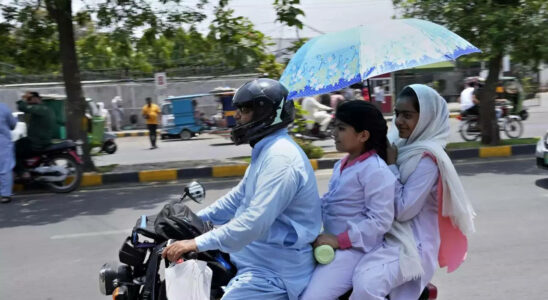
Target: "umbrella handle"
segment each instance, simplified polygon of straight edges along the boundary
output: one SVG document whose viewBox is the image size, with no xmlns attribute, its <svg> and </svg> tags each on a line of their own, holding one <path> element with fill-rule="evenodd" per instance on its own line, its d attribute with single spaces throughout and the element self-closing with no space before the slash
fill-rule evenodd
<svg viewBox="0 0 548 300">
<path fill-rule="evenodd" d="M 371 86 L 369 78 L 367 80 L 368 91 L 369 99 L 370 103 L 373 103 L 373 99 L 371 95 Z"/>
</svg>

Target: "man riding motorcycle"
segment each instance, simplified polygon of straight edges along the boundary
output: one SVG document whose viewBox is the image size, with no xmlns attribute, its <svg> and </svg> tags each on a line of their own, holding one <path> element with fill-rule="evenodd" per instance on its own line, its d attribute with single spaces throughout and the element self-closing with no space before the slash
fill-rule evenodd
<svg viewBox="0 0 548 300">
<path fill-rule="evenodd" d="M 27 120 L 27 136 L 16 141 L 15 146 L 16 160 L 15 173 L 27 180 L 31 176 L 26 172 L 23 173 L 23 161 L 27 158 L 29 158 L 51 145 L 53 136 L 54 124 L 55 119 L 53 111 L 43 103 L 40 95 L 36 92 L 32 92 L 28 91 L 22 96 L 23 100 L 16 101 L 19 110 L 25 113 Z"/>
<path fill-rule="evenodd" d="M 308 114 L 304 117 L 308 120 L 314 121 L 320 125 L 320 132 L 325 133 L 332 119 L 331 113 L 326 112 L 334 110 L 330 107 L 320 103 L 313 97 L 305 97 L 302 102 L 302 107 Z M 315 123 L 307 123 L 307 129 L 312 129 Z"/>
<path fill-rule="evenodd" d="M 315 266 L 311 244 L 319 233 L 321 225 L 321 206 L 314 173 L 309 161 L 304 153 L 288 134 L 286 127 L 293 121 L 294 113 L 293 102 L 286 100 L 288 93 L 287 89 L 277 81 L 269 79 L 257 79 L 243 85 L 234 95 L 233 104 L 237 109 L 236 115 L 237 125 L 232 132 L 232 139 L 237 144 L 249 143 L 253 147 L 251 162 L 242 180 L 232 191 L 197 214 L 205 221 L 210 221 L 218 227 L 191 240 L 184 240 L 173 243 L 166 248 L 162 255 L 171 261 L 175 261 L 185 253 L 195 251 L 221 250 L 230 254 L 230 258 L 238 270 L 236 275 L 229 283 L 222 299 L 297 299 L 307 284 Z"/>
</svg>

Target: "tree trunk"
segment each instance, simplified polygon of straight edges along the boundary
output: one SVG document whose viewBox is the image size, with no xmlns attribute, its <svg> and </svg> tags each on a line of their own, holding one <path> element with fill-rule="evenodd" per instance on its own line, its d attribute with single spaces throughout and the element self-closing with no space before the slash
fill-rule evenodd
<svg viewBox="0 0 548 300">
<path fill-rule="evenodd" d="M 503 54 L 499 53 L 490 59 L 488 67 L 489 71 L 485 84 L 485 88 L 481 89 L 479 96 L 480 106 L 480 117 L 482 137 L 481 143 L 487 145 L 496 145 L 500 144 L 500 138 L 498 125 L 495 110 L 496 85 L 499 78 L 498 78 L 501 67 Z"/>
<path fill-rule="evenodd" d="M 65 109 L 67 120 L 66 126 L 67 130 L 67 137 L 75 141 L 82 141 L 84 168 L 87 171 L 94 171 L 95 167 L 90 155 L 90 149 L 88 145 L 87 130 L 87 121 L 85 118 L 85 112 L 86 104 L 81 83 L 79 69 L 76 52 L 73 25 L 71 0 L 46 0 L 47 10 L 51 17 L 56 21 L 59 37 L 61 61 L 67 101 Z"/>
</svg>

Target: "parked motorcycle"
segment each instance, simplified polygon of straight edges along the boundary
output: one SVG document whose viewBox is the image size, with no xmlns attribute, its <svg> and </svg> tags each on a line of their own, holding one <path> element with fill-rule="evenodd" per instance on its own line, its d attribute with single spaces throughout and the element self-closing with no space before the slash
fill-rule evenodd
<svg viewBox="0 0 548 300">
<path fill-rule="evenodd" d="M 205 188 L 197 182 L 191 182 L 185 189 L 181 198 L 169 203 L 156 215 L 142 216 L 138 219 L 130 236 L 125 239 L 119 252 L 119 262 L 105 263 L 99 271 L 99 290 L 104 295 L 112 295 L 113 300 L 167 300 L 165 278 L 159 275 L 171 264 L 167 259 L 162 259 L 161 254 L 171 239 L 180 240 L 193 238 L 214 228 L 210 222 L 204 222 L 189 209 L 183 202 L 187 197 L 199 203 L 205 198 Z M 231 264 L 227 254 L 218 250 L 195 253 L 188 253 L 183 256 L 183 260 L 194 259 L 205 261 L 212 271 L 211 294 L 211 299 L 220 299 L 224 292 L 224 288 L 236 273 L 236 267 Z M 437 288 L 429 283 L 418 300 L 437 299 Z M 348 299 L 350 292 L 340 298 L 341 299 Z"/>
<path fill-rule="evenodd" d="M 522 117 L 510 114 L 511 106 L 506 102 L 496 105 L 496 114 L 499 130 L 504 132 L 509 138 L 519 138 L 523 133 Z M 480 125 L 478 121 L 478 116 L 461 113 L 461 114 L 458 118 L 461 122 L 459 129 L 460 134 L 463 139 L 467 141 L 476 141 L 481 135 Z"/>
<path fill-rule="evenodd" d="M 26 180 L 18 179 L 18 181 L 31 182 L 36 182 L 44 185 L 50 190 L 57 193 L 68 193 L 78 188 L 81 182 L 83 174 L 82 166 L 83 162 L 77 152 L 77 146 L 72 140 L 68 140 L 54 144 L 41 151 L 34 156 L 25 160 L 24 165 L 25 171 L 30 172 L 30 179 Z"/>
<path fill-rule="evenodd" d="M 116 135 L 110 132 L 105 132 L 103 135 L 103 142 L 101 147 L 101 151 L 106 153 L 108 154 L 112 154 L 116 152 L 117 148 L 117 146 L 115 142 L 116 136 Z"/>
</svg>

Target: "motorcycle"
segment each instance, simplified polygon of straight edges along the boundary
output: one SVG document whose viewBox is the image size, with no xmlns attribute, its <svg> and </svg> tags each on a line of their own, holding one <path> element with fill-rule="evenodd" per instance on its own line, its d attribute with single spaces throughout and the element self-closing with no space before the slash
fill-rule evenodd
<svg viewBox="0 0 548 300">
<path fill-rule="evenodd" d="M 138 219 L 130 236 L 125 239 L 119 251 L 119 262 L 105 263 L 99 271 L 99 289 L 104 296 L 112 295 L 113 300 L 167 300 L 165 279 L 159 275 L 162 271 L 161 254 L 172 239 L 179 240 L 193 238 L 214 228 L 210 222 L 204 222 L 189 209 L 183 202 L 187 197 L 199 203 L 205 198 L 205 189 L 199 182 L 192 182 L 184 188 L 182 197 L 169 203 L 156 215 L 142 216 Z M 196 253 L 188 253 L 183 256 L 182 260 L 195 259 L 205 261 L 212 271 L 211 294 L 211 299 L 220 299 L 224 293 L 224 289 L 230 280 L 236 273 L 236 267 L 231 264 L 228 254 L 215 250 Z M 437 299 L 437 290 L 434 285 L 428 283 L 418 300 Z M 168 260 L 164 259 L 163 270 L 171 264 Z M 339 298 L 340 299 L 348 299 L 351 291 Z"/>
<path fill-rule="evenodd" d="M 205 196 L 205 191 L 202 185 L 196 182 L 191 182 L 184 190 L 182 197 L 165 205 L 163 209 L 156 215 L 142 216 L 138 219 L 131 235 L 125 239 L 119 252 L 119 263 L 105 263 L 99 273 L 99 287 L 102 295 L 112 295 L 113 300 L 167 300 L 165 280 L 161 278 L 160 273 L 169 266 L 170 261 L 163 259 L 163 269 L 161 254 L 170 240 L 191 239 L 213 229 L 212 223 L 204 222 L 197 216 L 182 202 L 188 198 L 200 203 Z M 236 273 L 236 268 L 230 262 L 228 255 L 217 250 L 184 254 L 183 259 L 196 259 L 205 261 L 213 273 L 211 285 L 211 299 L 216 299 L 222 296 L 224 288 Z"/>
<path fill-rule="evenodd" d="M 311 120 L 307 120 L 304 122 L 310 123 L 314 122 L 312 126 L 306 126 L 305 125 L 303 129 L 299 129 L 299 125 L 295 123 L 291 124 L 288 129 L 294 137 L 306 140 L 317 140 L 332 139 L 335 126 L 335 119 L 334 114 L 331 114 L 331 119 L 325 131 L 320 130 L 320 124 Z"/>
<path fill-rule="evenodd" d="M 58 193 L 67 193 L 72 191 L 79 187 L 83 176 L 83 171 L 82 166 L 83 162 L 77 152 L 77 144 L 70 140 L 67 140 L 62 142 L 54 144 L 37 153 L 32 157 L 24 160 L 24 170 L 30 173 L 30 179 L 23 179 L 19 178 L 17 181 L 26 183 L 30 182 L 34 182 L 45 185 L 50 191 Z"/>
<path fill-rule="evenodd" d="M 500 131 L 504 131 L 508 138 L 519 138 L 523 133 L 523 126 L 521 120 L 524 118 L 519 116 L 510 114 L 511 106 L 506 102 L 497 104 L 495 108 L 498 126 Z M 477 115 L 471 115 L 462 113 L 456 118 L 462 121 L 459 128 L 459 132 L 462 138 L 467 141 L 476 141 L 481 135 L 480 125 L 478 121 L 479 120 Z"/>
<path fill-rule="evenodd" d="M 109 132 L 105 132 L 103 135 L 103 142 L 101 146 L 101 151 L 106 153 L 108 154 L 112 154 L 116 152 L 117 148 L 117 146 L 115 142 L 116 136 L 115 134 Z"/>
</svg>

